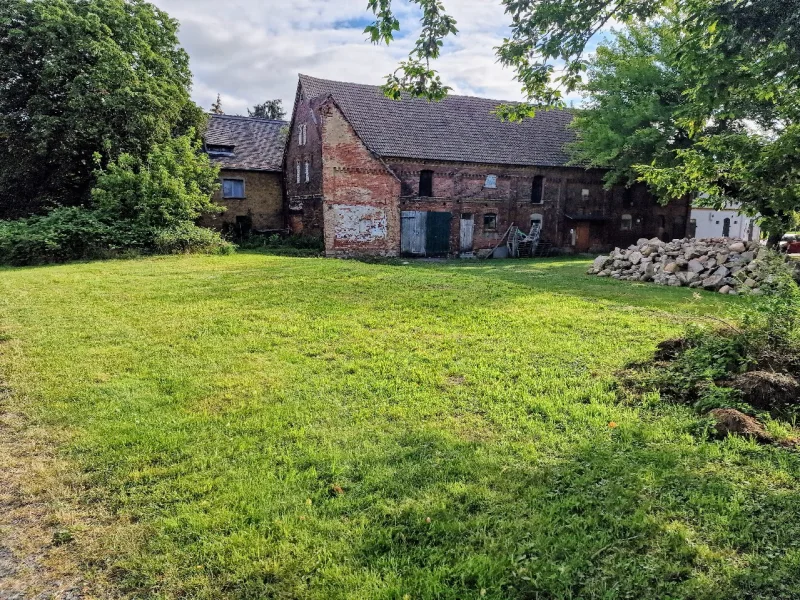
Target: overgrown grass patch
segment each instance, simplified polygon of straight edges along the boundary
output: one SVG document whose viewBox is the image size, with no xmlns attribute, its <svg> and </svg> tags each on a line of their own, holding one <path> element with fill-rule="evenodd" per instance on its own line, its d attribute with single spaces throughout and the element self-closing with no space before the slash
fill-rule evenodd
<svg viewBox="0 0 800 600">
<path fill-rule="evenodd" d="M 242 253 L 223 257 L 171 257 L 0 271 L 0 330 L 15 339 L 15 354 L 0 349 L 0 363 L 15 394 L 13 402 L 43 426 L 70 431 L 72 440 L 63 450 L 89 478 L 84 501 L 102 505 L 124 523 L 107 559 L 115 582 L 127 595 L 158 598 L 705 598 L 800 597 L 800 459 L 795 453 L 738 439 L 717 442 L 695 435 L 700 420 L 691 409 L 657 401 L 633 406 L 617 402 L 614 373 L 628 363 L 650 357 L 658 342 L 680 333 L 686 320 L 704 314 L 725 314 L 739 299 L 673 288 L 623 283 L 584 276 L 586 260 L 559 260 L 380 264 Z"/>
</svg>

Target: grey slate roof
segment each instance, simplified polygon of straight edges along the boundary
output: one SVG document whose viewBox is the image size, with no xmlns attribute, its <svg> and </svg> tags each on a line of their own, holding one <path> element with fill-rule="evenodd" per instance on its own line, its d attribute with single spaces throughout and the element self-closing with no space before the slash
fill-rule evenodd
<svg viewBox="0 0 800 600">
<path fill-rule="evenodd" d="M 281 172 L 285 140 L 281 130 L 289 124 L 283 121 L 223 115 L 210 115 L 205 141 L 206 146 L 234 146 L 233 155 L 225 155 L 210 153 L 213 161 L 228 169 L 268 171 Z"/>
<path fill-rule="evenodd" d="M 575 132 L 567 128 L 574 114 L 566 110 L 539 111 L 535 118 L 519 123 L 502 122 L 491 112 L 504 101 L 464 96 L 450 96 L 438 103 L 409 97 L 396 101 L 386 98 L 377 86 L 331 81 L 300 75 L 300 82 L 307 100 L 330 95 L 334 99 L 365 144 L 378 155 L 388 157 L 531 166 L 565 166 L 569 160 L 563 146 L 575 140 Z"/>
</svg>

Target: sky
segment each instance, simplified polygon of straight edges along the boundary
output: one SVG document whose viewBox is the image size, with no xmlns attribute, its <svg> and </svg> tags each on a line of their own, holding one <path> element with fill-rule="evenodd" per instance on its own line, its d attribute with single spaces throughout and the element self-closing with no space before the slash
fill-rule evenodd
<svg viewBox="0 0 800 600">
<path fill-rule="evenodd" d="M 288 114 L 292 111 L 299 73 L 322 78 L 379 85 L 409 53 L 419 27 L 419 17 L 405 0 L 395 0 L 395 10 L 402 23 L 400 37 L 390 46 L 376 46 L 367 41 L 363 29 L 371 21 L 365 0 L 150 0 L 180 22 L 180 41 L 190 55 L 194 81 L 193 98 L 200 106 L 209 109 L 217 94 L 221 95 L 223 110 L 228 114 L 247 114 L 247 108 L 266 100 L 281 98 Z M 508 20 L 498 0 L 445 0 L 446 10 L 458 20 L 459 35 L 450 42 L 436 67 L 453 93 L 507 100 L 522 100 L 519 85 L 513 81 L 513 73 L 498 66 L 494 49 L 508 32 Z"/>
</svg>

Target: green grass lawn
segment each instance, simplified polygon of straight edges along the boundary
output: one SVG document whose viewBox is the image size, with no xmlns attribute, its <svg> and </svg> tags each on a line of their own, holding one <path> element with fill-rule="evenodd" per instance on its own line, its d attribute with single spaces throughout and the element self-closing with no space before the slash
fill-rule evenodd
<svg viewBox="0 0 800 600">
<path fill-rule="evenodd" d="M 689 410 L 647 398 L 637 407 L 617 402 L 613 373 L 631 361 L 648 359 L 658 342 L 680 332 L 686 316 L 727 313 L 739 299 L 585 276 L 586 260 L 509 261 L 384 264 L 279 257 L 253 253 L 224 257 L 178 257 L 0 270 L 0 365 L 15 395 L 11 402 L 40 425 L 71 435 L 62 450 L 87 477 L 86 504 L 99 504 L 120 522 L 106 560 L 116 586 L 136 598 L 458 599 L 611 598 L 800 598 L 800 456 L 784 449 L 759 446 L 740 438 L 714 442 L 694 435 L 699 418 Z"/>
</svg>

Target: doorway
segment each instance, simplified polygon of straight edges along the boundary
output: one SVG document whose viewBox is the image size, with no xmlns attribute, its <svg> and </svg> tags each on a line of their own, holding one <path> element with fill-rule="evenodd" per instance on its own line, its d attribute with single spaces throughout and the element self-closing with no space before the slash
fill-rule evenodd
<svg viewBox="0 0 800 600">
<path fill-rule="evenodd" d="M 450 229 L 452 214 L 448 212 L 416 211 L 402 211 L 401 216 L 401 254 L 405 256 L 420 257 L 426 256 L 431 257 L 447 256 L 450 250 Z"/>
<path fill-rule="evenodd" d="M 591 228 L 589 222 L 584 222 L 576 224 L 576 235 L 575 248 L 577 252 L 582 253 L 588 252 L 591 246 Z"/>
<path fill-rule="evenodd" d="M 460 252 L 463 254 L 469 254 L 473 252 L 474 224 L 474 215 L 470 213 L 461 213 L 460 232 Z"/>
</svg>

